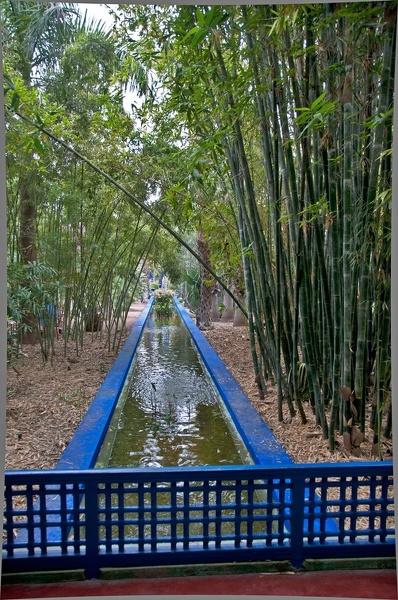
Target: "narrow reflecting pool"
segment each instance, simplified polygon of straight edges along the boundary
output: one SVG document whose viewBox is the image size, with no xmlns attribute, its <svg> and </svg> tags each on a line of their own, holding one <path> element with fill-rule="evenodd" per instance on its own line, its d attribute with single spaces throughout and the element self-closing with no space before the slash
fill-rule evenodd
<svg viewBox="0 0 398 600">
<path fill-rule="evenodd" d="M 107 467 L 146 467 L 242 464 L 247 461 L 247 452 L 242 449 L 240 439 L 221 406 L 221 402 L 201 363 L 190 335 L 176 310 L 170 317 L 151 316 L 144 330 L 135 358 L 128 392 L 122 405 L 116 413 L 103 447 L 107 447 Z"/>
</svg>

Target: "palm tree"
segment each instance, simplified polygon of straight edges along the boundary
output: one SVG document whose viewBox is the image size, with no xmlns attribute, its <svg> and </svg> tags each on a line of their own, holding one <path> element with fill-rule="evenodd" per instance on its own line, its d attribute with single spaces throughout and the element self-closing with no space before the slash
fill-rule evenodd
<svg viewBox="0 0 398 600">
<path fill-rule="evenodd" d="M 23 2 L 11 0 L 3 3 L 0 8 L 0 16 L 4 26 L 4 47 L 11 50 L 14 62 L 14 67 L 20 74 L 27 88 L 34 86 L 40 81 L 40 77 L 46 69 L 53 67 L 60 58 L 62 50 L 70 40 L 73 32 L 78 11 L 75 5 L 60 3 L 49 3 Z M 20 204 L 20 255 L 23 263 L 31 262 L 36 259 L 35 238 L 35 225 L 37 201 L 35 187 L 32 183 L 35 179 L 35 161 L 31 160 L 28 169 L 22 172 L 19 186 Z"/>
</svg>

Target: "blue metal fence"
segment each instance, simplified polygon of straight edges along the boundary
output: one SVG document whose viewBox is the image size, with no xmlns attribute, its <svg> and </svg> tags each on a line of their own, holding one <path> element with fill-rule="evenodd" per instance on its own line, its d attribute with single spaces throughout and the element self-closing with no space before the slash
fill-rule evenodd
<svg viewBox="0 0 398 600">
<path fill-rule="evenodd" d="M 57 569 L 85 569 L 87 579 L 98 577 L 101 568 L 146 565 L 262 560 L 287 560 L 297 568 L 308 558 L 349 558 L 395 556 L 395 531 L 393 501 L 393 463 L 301 464 L 276 467 L 248 466 L 145 469 L 94 469 L 79 471 L 68 470 L 5 472 L 5 540 L 3 544 L 3 572 L 14 572 Z"/>
</svg>

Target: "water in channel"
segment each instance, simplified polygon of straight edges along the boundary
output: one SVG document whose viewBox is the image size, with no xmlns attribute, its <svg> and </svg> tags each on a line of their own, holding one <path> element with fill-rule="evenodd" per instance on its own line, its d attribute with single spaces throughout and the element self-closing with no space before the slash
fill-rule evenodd
<svg viewBox="0 0 398 600">
<path fill-rule="evenodd" d="M 153 314 L 149 317 L 137 350 L 128 393 L 122 408 L 117 414 L 104 445 L 108 445 L 108 467 L 151 467 L 242 464 L 247 461 L 247 454 L 221 406 L 221 402 L 201 363 L 189 333 L 176 310 L 171 316 L 162 318 Z M 108 436 L 114 436 L 110 442 Z"/>
<path fill-rule="evenodd" d="M 171 317 L 163 318 L 152 314 L 146 323 L 135 357 L 128 389 L 116 410 L 96 466 L 116 468 L 129 467 L 167 467 L 214 466 L 226 464 L 242 464 L 252 462 L 224 407 L 200 359 L 190 334 L 176 310 Z M 233 539 L 236 531 L 236 510 L 241 521 L 239 526 L 242 538 L 249 532 L 258 534 L 258 524 L 252 525 L 248 516 L 249 506 L 248 492 L 240 490 L 237 498 L 233 486 L 228 487 L 229 481 L 223 481 L 225 489 L 216 493 L 213 481 L 188 491 L 182 484 L 162 484 L 155 489 L 144 484 L 139 498 L 135 482 L 124 484 L 123 515 L 130 518 L 120 520 L 119 493 L 110 493 L 110 500 L 100 497 L 100 506 L 109 511 L 108 501 L 112 506 L 112 517 L 107 525 L 100 527 L 100 537 L 116 540 L 122 535 L 125 542 L 151 547 L 155 544 L 182 543 L 188 527 L 190 541 L 201 542 L 205 535 L 205 524 L 201 520 L 205 513 L 208 531 L 207 543 L 212 544 L 221 536 L 225 543 Z M 266 508 L 259 507 L 255 510 L 266 519 Z"/>
</svg>

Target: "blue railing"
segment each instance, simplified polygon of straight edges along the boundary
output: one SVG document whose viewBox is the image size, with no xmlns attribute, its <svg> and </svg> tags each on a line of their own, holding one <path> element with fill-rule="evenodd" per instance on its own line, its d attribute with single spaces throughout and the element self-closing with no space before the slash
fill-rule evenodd
<svg viewBox="0 0 398 600">
<path fill-rule="evenodd" d="M 393 463 L 347 463 L 290 465 L 276 467 L 238 466 L 147 469 L 102 469 L 5 472 L 5 540 L 3 544 L 3 572 L 15 572 L 60 569 L 85 569 L 87 579 L 98 577 L 101 568 L 145 565 L 229 562 L 262 560 L 288 560 L 295 567 L 301 567 L 305 559 L 380 557 L 395 556 L 395 532 L 393 502 Z M 331 518 L 337 524 L 336 528 L 326 527 Z M 15 535 L 18 530 L 25 535 Z"/>
</svg>

